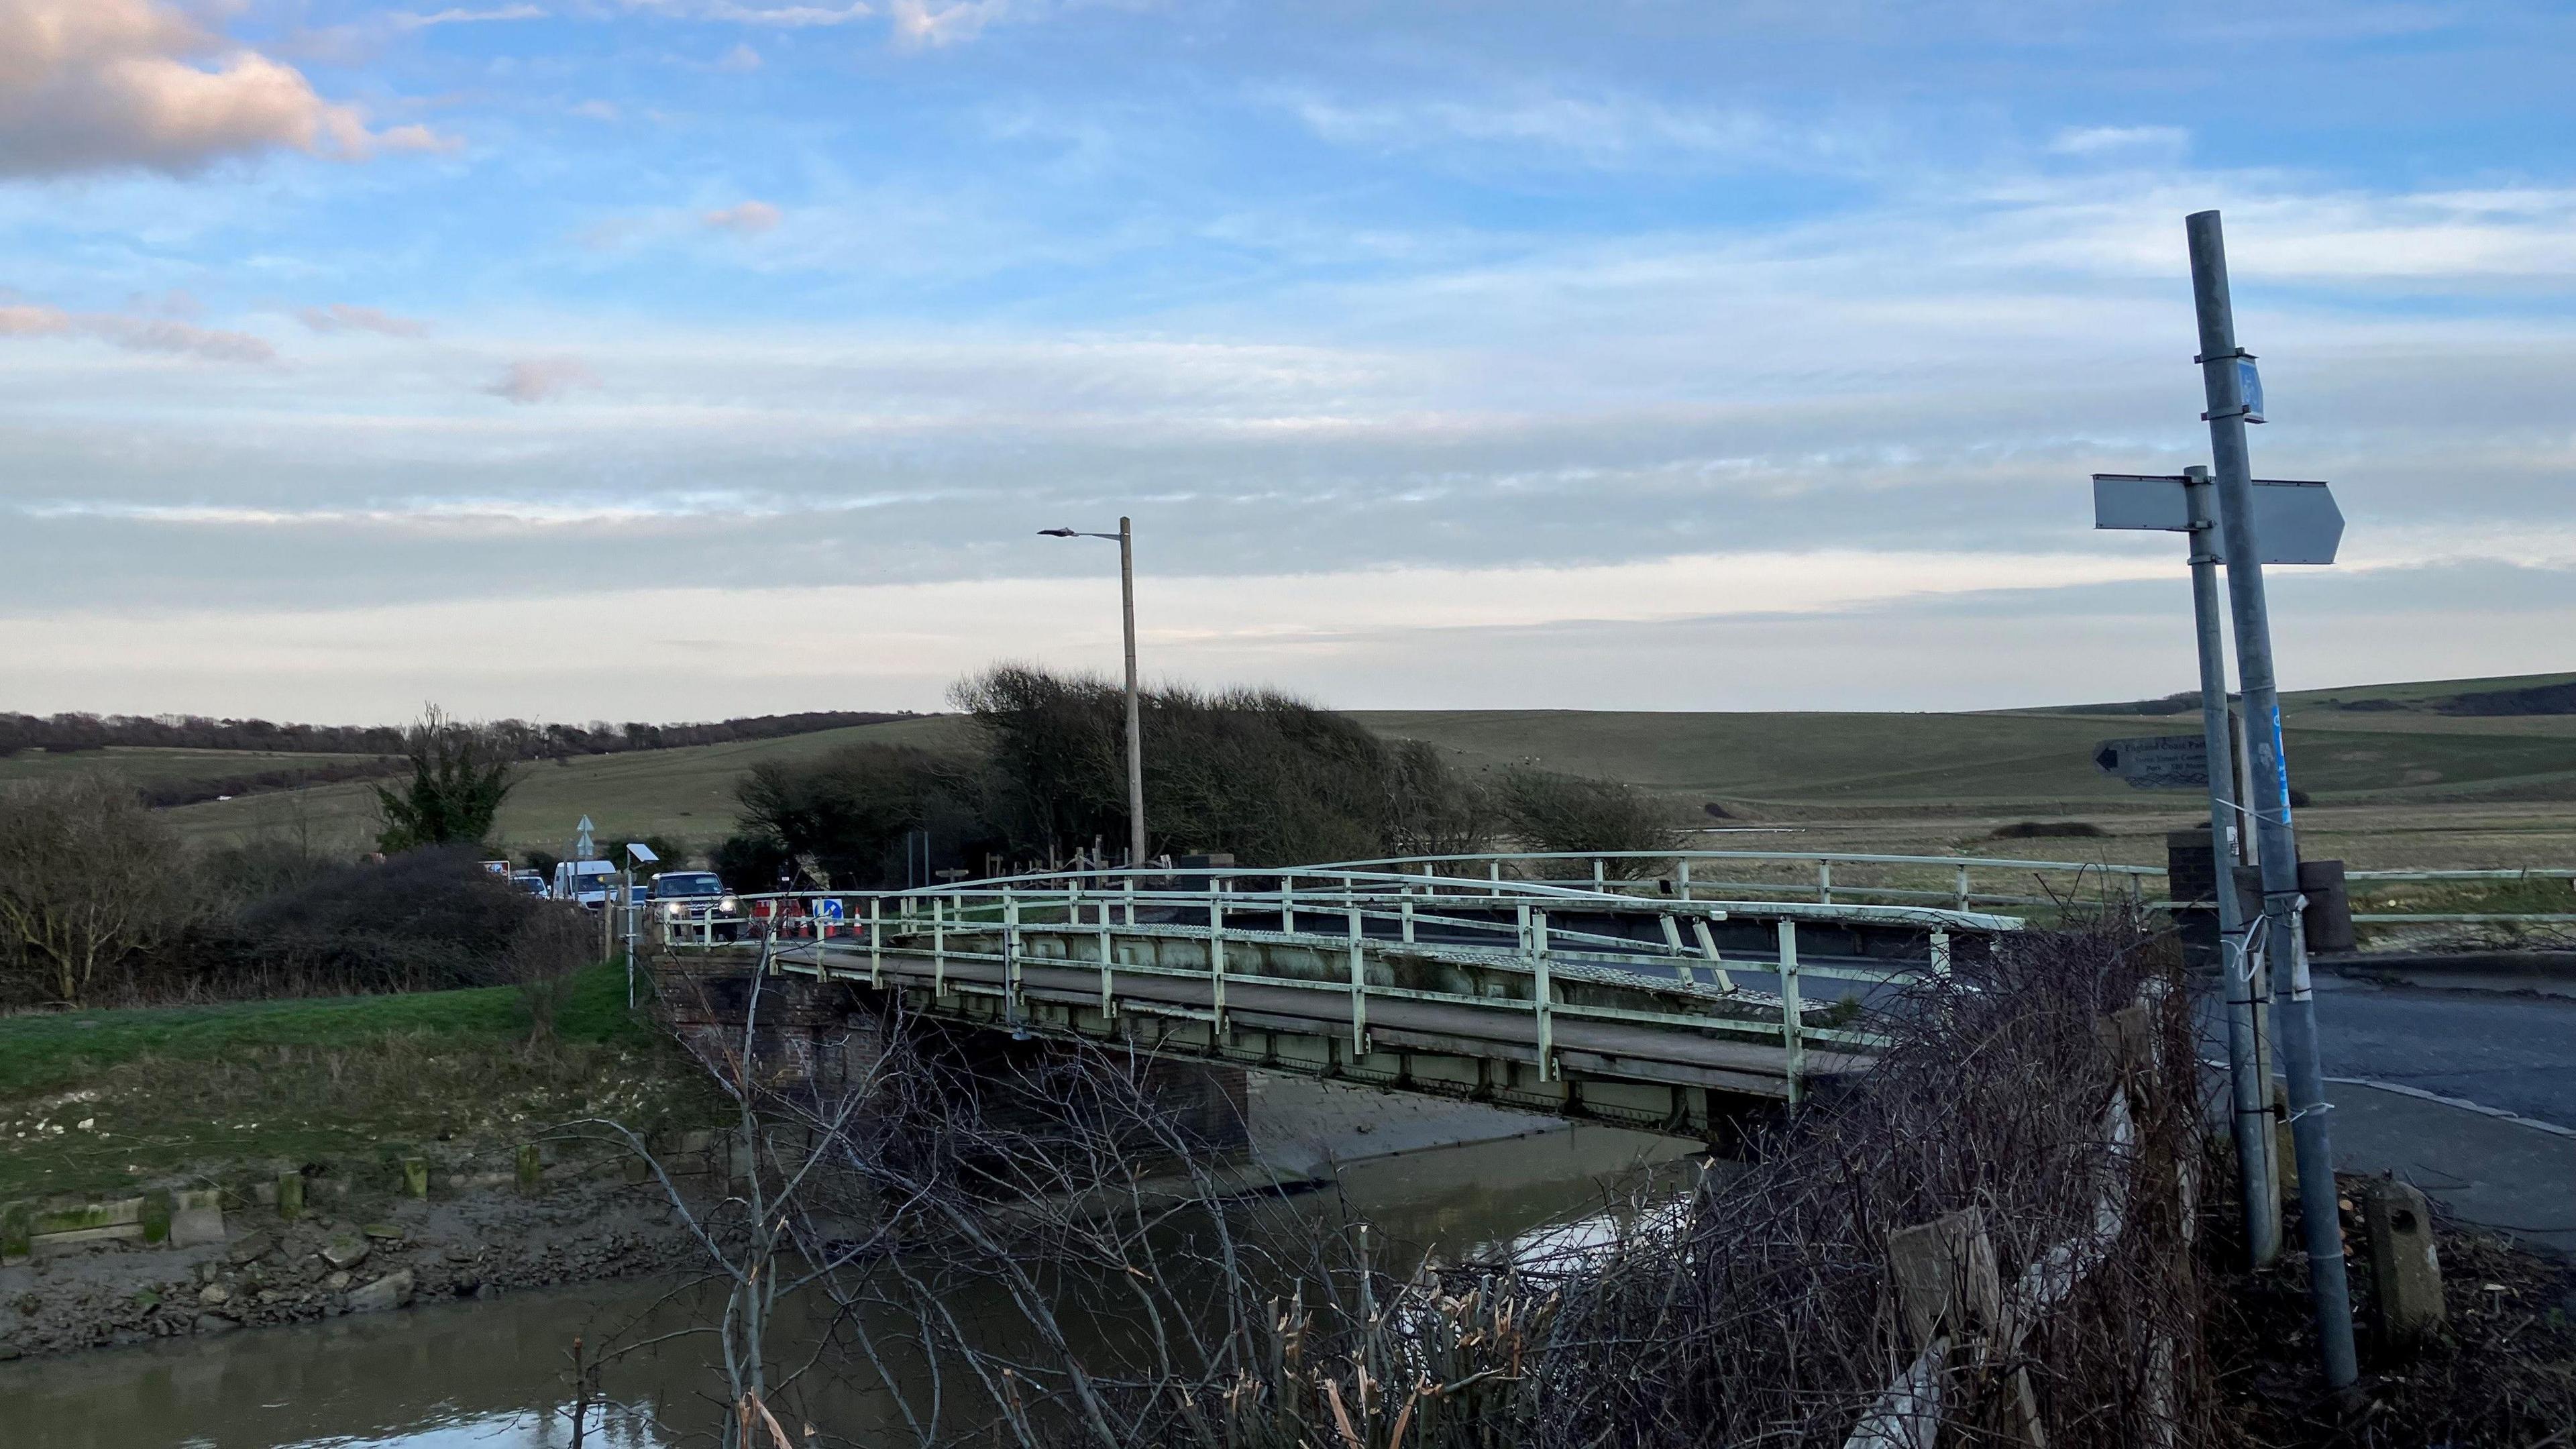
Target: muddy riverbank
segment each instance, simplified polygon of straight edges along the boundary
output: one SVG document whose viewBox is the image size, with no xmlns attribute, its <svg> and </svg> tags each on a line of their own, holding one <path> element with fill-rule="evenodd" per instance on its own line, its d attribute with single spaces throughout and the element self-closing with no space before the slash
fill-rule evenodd
<svg viewBox="0 0 2576 1449">
<path fill-rule="evenodd" d="M 397 1199 L 358 1211 L 317 1198 L 310 1217 L 290 1224 L 257 1209 L 224 1214 L 222 1240 L 179 1248 L 95 1240 L 0 1269 L 0 1360 L 373 1314 L 510 1292 L 596 1283 L 684 1269 L 703 1252 L 656 1187 L 631 1185 L 621 1172 L 592 1170 L 528 1198 L 503 1185 L 441 1186 L 427 1200 Z M 1248 1094 L 1251 1134 L 1265 1172 L 1291 1182 L 1321 1180 L 1346 1166 L 1444 1147 L 1568 1133 L 1561 1121 L 1500 1109 L 1256 1073 Z M 1679 1147 L 1652 1137 L 1594 1129 L 1592 1141 L 1627 1143 L 1632 1156 L 1668 1156 Z"/>
</svg>

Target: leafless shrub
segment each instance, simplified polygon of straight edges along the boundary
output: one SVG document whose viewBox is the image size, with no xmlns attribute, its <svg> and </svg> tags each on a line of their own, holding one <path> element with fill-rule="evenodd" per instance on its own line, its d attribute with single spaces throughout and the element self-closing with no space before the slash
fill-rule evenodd
<svg viewBox="0 0 2576 1449">
<path fill-rule="evenodd" d="M 505 975 L 516 985 L 530 1019 L 532 1040 L 553 1041 L 557 1016 L 572 992 L 575 974 L 598 956 L 598 933 L 581 909 L 568 903 L 548 903 L 528 916 L 512 935 L 503 959 Z"/>
<path fill-rule="evenodd" d="M 1874 1071 L 1754 1138 L 1746 1167 L 1647 1205 L 1602 1240 L 1512 1262 L 1390 1262 L 1362 1223 L 1282 1195 L 1262 1174 L 1229 1171 L 1157 1100 L 1152 1060 L 1081 1043 L 1006 1047 L 889 1009 L 807 1055 L 816 1072 L 761 1044 L 762 973 L 741 981 L 743 1030 L 694 1038 L 739 1105 L 735 1178 L 721 1202 L 692 1209 L 728 1297 L 717 1336 L 742 1444 L 800 1422 L 799 1386 L 818 1373 L 854 1381 L 887 1406 L 868 1443 L 1396 1449 L 1750 1443 L 1841 1446 L 1917 1352 L 1889 1266 L 1892 1235 L 1967 1208 L 1982 1214 L 2000 1271 L 2004 1322 L 1957 1322 L 1941 1408 L 1943 1443 L 2189 1444 L 2211 1433 L 2186 1167 L 2200 1151 L 2188 1012 L 2167 958 L 2118 919 L 2020 938 L 1883 1010 L 1900 1043 Z M 832 1330 L 783 1371 L 763 1356 L 782 1293 L 828 1299 Z M 2042 1311 L 2021 1284 L 2071 1283 Z M 2143 993 L 2122 1035 L 2104 1027 Z M 2107 1133 L 2115 1099 L 2134 1131 Z"/>
<path fill-rule="evenodd" d="M 11 997 L 78 1006 L 121 970 L 184 926 L 192 900 L 176 835 L 144 809 L 130 786 L 104 774 L 85 775 L 0 789 L 0 1002 Z"/>
<path fill-rule="evenodd" d="M 1612 780 L 1571 776 L 1520 765 L 1505 772 L 1499 787 L 1504 818 L 1527 849 L 1544 852 L 1668 852 L 1680 849 L 1682 838 L 1673 804 L 1636 786 Z M 1649 859 L 1609 862 L 1613 873 L 1642 876 L 1661 870 L 1666 862 Z M 1564 869 L 1588 873 L 1590 866 L 1566 861 Z"/>
</svg>

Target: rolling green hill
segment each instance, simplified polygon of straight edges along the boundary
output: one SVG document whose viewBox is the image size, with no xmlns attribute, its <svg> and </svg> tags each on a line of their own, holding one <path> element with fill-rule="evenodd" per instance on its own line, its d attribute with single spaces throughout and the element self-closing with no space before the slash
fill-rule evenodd
<svg viewBox="0 0 2576 1449">
<path fill-rule="evenodd" d="M 495 845 L 564 852 L 582 815 L 591 816 L 601 839 L 659 833 L 706 847 L 734 830 L 734 783 L 745 769 L 759 760 L 806 758 L 858 741 L 925 743 L 954 735 L 963 725 L 954 717 L 920 717 L 764 740 L 576 757 L 562 763 L 530 765 L 500 812 Z M 200 840 L 240 840 L 266 833 L 300 836 L 319 846 L 359 850 L 371 842 L 377 828 L 373 792 L 366 784 L 343 784 L 179 807 L 168 814 L 184 835 Z"/>
<path fill-rule="evenodd" d="M 1572 773 L 1620 778 L 1760 819 L 1820 819 L 1937 812 L 1988 818 L 2075 816 L 2118 818 L 2189 815 L 2187 794 L 2134 791 L 2095 770 L 2089 757 L 2098 741 L 2121 736 L 2198 733 L 2197 712 L 2138 715 L 2128 705 L 1984 713 L 1681 713 L 1561 711 L 1362 711 L 1355 716 L 1384 735 L 1428 739 L 1471 767 L 1525 762 Z M 2361 686 L 2289 695 L 2284 718 L 2295 780 L 2322 806 L 2389 808 L 2576 801 L 2576 714 L 2447 712 L 2479 697 L 2552 698 L 2575 674 Z M 953 717 L 921 717 L 768 740 L 585 757 L 530 768 L 503 811 L 496 845 L 561 850 L 585 813 L 605 836 L 660 833 L 707 846 L 734 829 L 734 782 L 756 760 L 809 757 L 858 740 L 922 744 L 955 737 L 964 724 Z M 356 782 L 183 806 L 169 814 L 188 836 L 235 840 L 266 832 L 298 834 L 327 847 L 361 849 L 375 831 L 371 788 Z M 106 751 L 106 764 L 134 771 L 202 772 L 207 751 Z M 0 762 L 0 779 L 21 778 L 63 765 L 37 755 Z"/>
</svg>

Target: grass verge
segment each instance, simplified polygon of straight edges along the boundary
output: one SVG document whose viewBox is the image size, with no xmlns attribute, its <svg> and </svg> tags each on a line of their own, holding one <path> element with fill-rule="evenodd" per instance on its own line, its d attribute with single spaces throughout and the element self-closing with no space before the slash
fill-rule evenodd
<svg viewBox="0 0 2576 1449">
<path fill-rule="evenodd" d="M 535 1041 L 518 991 L 508 987 L 401 995 L 99 1011 L 0 1020 L 0 1200 L 130 1192 L 145 1186 L 244 1177 L 310 1164 L 355 1170 L 408 1151 L 456 1158 L 509 1147 L 553 1122 L 596 1113 L 647 1126 L 695 1119 L 706 1108 L 706 1085 L 650 1024 L 626 1009 L 623 967 L 609 962 L 580 972 L 550 1041 Z"/>
</svg>

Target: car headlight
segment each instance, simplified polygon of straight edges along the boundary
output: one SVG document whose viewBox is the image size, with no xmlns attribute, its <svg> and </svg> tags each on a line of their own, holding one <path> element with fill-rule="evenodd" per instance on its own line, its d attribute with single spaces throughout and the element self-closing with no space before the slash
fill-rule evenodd
<svg viewBox="0 0 2576 1449">
<path fill-rule="evenodd" d="M 667 919 L 680 919 L 684 914 L 684 907 L 676 902 L 666 905 L 665 913 Z"/>
<path fill-rule="evenodd" d="M 726 914 L 735 914 L 738 909 L 738 899 L 731 895 L 725 895 L 720 902 L 719 909 Z"/>
</svg>

